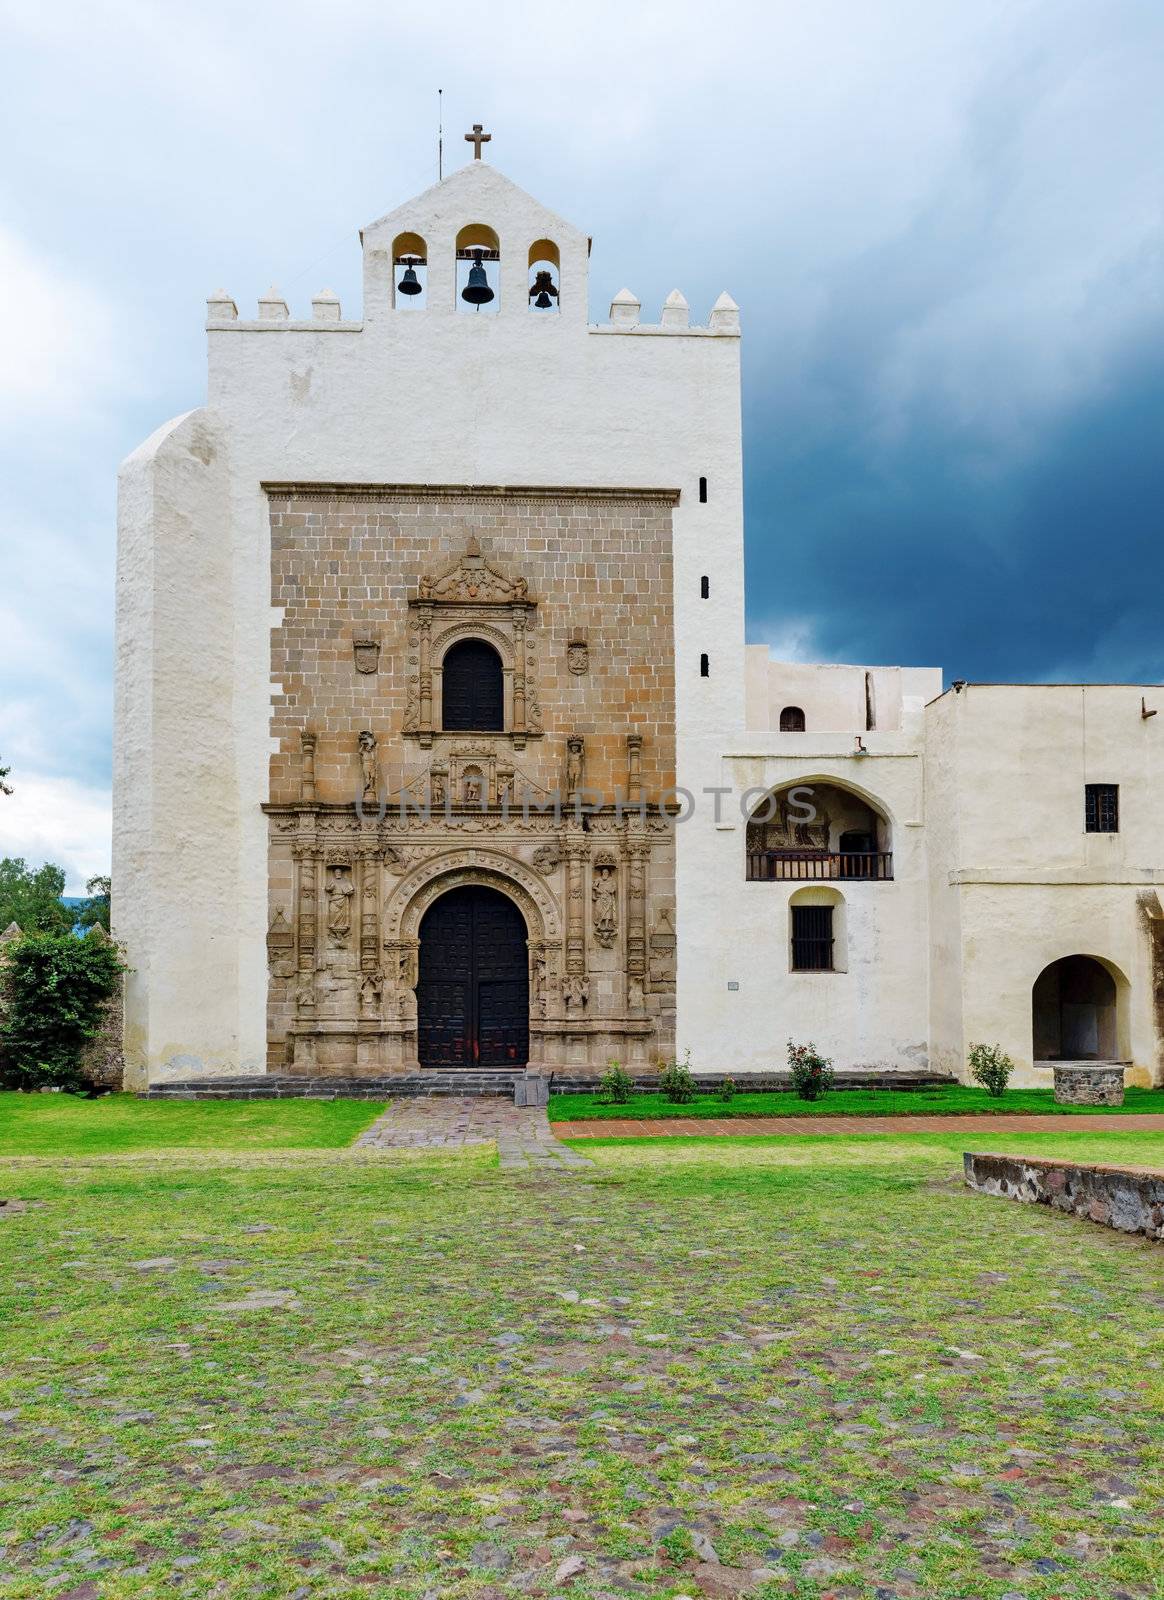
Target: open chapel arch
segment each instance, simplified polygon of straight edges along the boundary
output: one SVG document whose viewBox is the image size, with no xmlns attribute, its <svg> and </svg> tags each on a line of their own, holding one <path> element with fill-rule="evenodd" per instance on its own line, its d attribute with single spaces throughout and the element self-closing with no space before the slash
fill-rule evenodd
<svg viewBox="0 0 1164 1600">
<path fill-rule="evenodd" d="M 748 881 L 889 880 L 893 877 L 892 830 L 888 816 L 869 799 L 833 780 L 808 780 L 786 784 L 767 793 L 752 810 L 746 831 L 747 875 Z"/>
<path fill-rule="evenodd" d="M 1032 988 L 1033 1057 L 1036 1062 L 1075 1061 L 1115 1061 L 1126 1058 L 1122 1043 L 1126 1036 L 1127 981 L 1114 965 L 1085 954 L 1067 956 L 1050 964 L 1039 975 Z"/>
<path fill-rule="evenodd" d="M 500 308 L 500 252 L 498 235 L 490 226 L 474 222 L 462 228 L 456 237 L 456 308 L 458 312 L 496 314 Z"/>
</svg>

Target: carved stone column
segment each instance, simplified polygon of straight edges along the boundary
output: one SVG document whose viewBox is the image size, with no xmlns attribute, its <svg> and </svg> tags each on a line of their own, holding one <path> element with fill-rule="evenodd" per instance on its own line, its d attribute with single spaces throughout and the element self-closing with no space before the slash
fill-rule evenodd
<svg viewBox="0 0 1164 1600">
<path fill-rule="evenodd" d="M 641 753 L 643 741 L 641 734 L 631 733 L 626 736 L 627 760 L 627 796 L 629 801 L 637 803 L 641 800 Z"/>
<path fill-rule="evenodd" d="M 360 982 L 358 1002 L 360 1019 L 364 1021 L 379 1022 L 382 1016 L 383 980 L 380 958 L 381 853 L 378 848 L 365 845 L 359 855 L 359 950 Z"/>
<path fill-rule="evenodd" d="M 585 868 L 589 854 L 589 845 L 584 837 L 567 838 L 565 846 L 567 866 L 566 947 L 566 973 L 568 977 L 583 977 L 586 971 L 585 932 Z"/>
<path fill-rule="evenodd" d="M 316 736 L 314 732 L 306 729 L 301 731 L 301 759 L 300 798 L 303 803 L 313 804 L 316 798 L 315 777 L 315 764 Z"/>
<path fill-rule="evenodd" d="M 514 662 L 513 687 L 513 734 L 523 734 L 526 730 L 526 615 L 524 606 L 516 605 L 512 611 Z"/>
<path fill-rule="evenodd" d="M 643 1009 L 647 971 L 645 922 L 647 887 L 647 871 L 651 845 L 644 839 L 632 838 L 628 843 L 627 948 L 626 964 L 628 1005 L 632 1010 Z"/>
<path fill-rule="evenodd" d="M 293 855 L 297 862 L 297 965 L 299 975 L 296 998 L 297 1011 L 302 1015 L 314 1015 L 315 1002 L 314 985 L 318 929 L 318 890 L 317 853 L 310 845 L 298 844 L 293 847 Z"/>
<path fill-rule="evenodd" d="M 432 612 L 430 607 L 422 606 L 418 612 L 419 648 L 419 727 L 422 745 L 431 746 L 433 725 L 433 688 L 431 655 L 432 633 Z"/>
</svg>

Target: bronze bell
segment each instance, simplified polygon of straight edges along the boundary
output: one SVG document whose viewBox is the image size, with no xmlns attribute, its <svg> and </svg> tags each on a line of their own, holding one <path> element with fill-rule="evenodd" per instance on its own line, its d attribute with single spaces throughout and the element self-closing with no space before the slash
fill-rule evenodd
<svg viewBox="0 0 1164 1600">
<path fill-rule="evenodd" d="M 469 271 L 466 287 L 462 291 L 462 299 L 471 304 L 478 306 L 489 303 L 495 298 L 494 291 L 489 285 L 485 269 L 482 264 L 483 252 L 477 249 L 474 253 L 474 261 Z"/>
<path fill-rule="evenodd" d="M 413 262 L 409 258 L 404 258 L 405 269 L 397 286 L 397 292 L 407 296 L 413 296 L 422 293 L 423 288 L 417 276 Z"/>
<path fill-rule="evenodd" d="M 539 270 L 536 275 L 534 285 L 530 288 L 529 295 L 537 309 L 550 309 L 558 296 L 559 291 L 554 285 L 552 275 L 548 270 Z"/>
</svg>

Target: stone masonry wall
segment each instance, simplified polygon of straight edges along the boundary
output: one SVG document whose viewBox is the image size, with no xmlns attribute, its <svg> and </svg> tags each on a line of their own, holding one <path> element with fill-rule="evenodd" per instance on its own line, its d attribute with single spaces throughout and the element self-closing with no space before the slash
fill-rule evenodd
<svg viewBox="0 0 1164 1600">
<path fill-rule="evenodd" d="M 1164 1240 L 1164 1172 L 1152 1172 L 1127 1167 L 1078 1165 L 1067 1161 L 983 1153 L 967 1153 L 963 1156 L 966 1184 L 982 1193 L 1049 1206 L 1124 1232 L 1142 1234 L 1155 1241 Z"/>
<path fill-rule="evenodd" d="M 625 735 L 632 731 L 642 734 L 642 785 L 649 800 L 675 782 L 671 500 L 661 496 L 554 494 L 395 493 L 374 491 L 271 493 L 272 605 L 283 609 L 282 624 L 272 630 L 271 676 L 282 691 L 274 696 L 271 731 L 280 748 L 270 761 L 270 800 L 282 804 L 298 799 L 299 732 L 308 725 L 317 732 L 316 789 L 322 801 L 350 802 L 359 786 L 358 733 L 370 728 L 378 738 L 387 788 L 392 794 L 420 767 L 415 746 L 399 739 L 406 711 L 408 600 L 416 595 L 422 575 L 437 573 L 461 556 L 474 535 L 486 560 L 510 576 L 522 576 L 537 607 L 529 637 L 536 655 L 536 684 L 545 736 L 527 747 L 518 766 L 544 789 L 564 783 L 567 736 L 580 732 L 586 740 L 585 785 L 611 794 L 625 783 Z M 369 634 L 379 639 L 378 671 L 365 675 L 353 669 L 353 639 Z M 576 632 L 586 638 L 587 670 L 571 672 L 567 652 Z"/>
</svg>

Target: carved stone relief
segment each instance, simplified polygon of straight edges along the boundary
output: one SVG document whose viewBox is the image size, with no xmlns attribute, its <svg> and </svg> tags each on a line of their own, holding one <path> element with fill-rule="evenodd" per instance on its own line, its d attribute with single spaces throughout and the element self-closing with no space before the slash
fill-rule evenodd
<svg viewBox="0 0 1164 1600">
<path fill-rule="evenodd" d="M 618 869 L 617 858 L 611 850 L 600 850 L 594 858 L 592 873 L 592 930 L 595 941 L 602 946 L 608 948 L 614 944 L 618 933 Z"/>
</svg>

